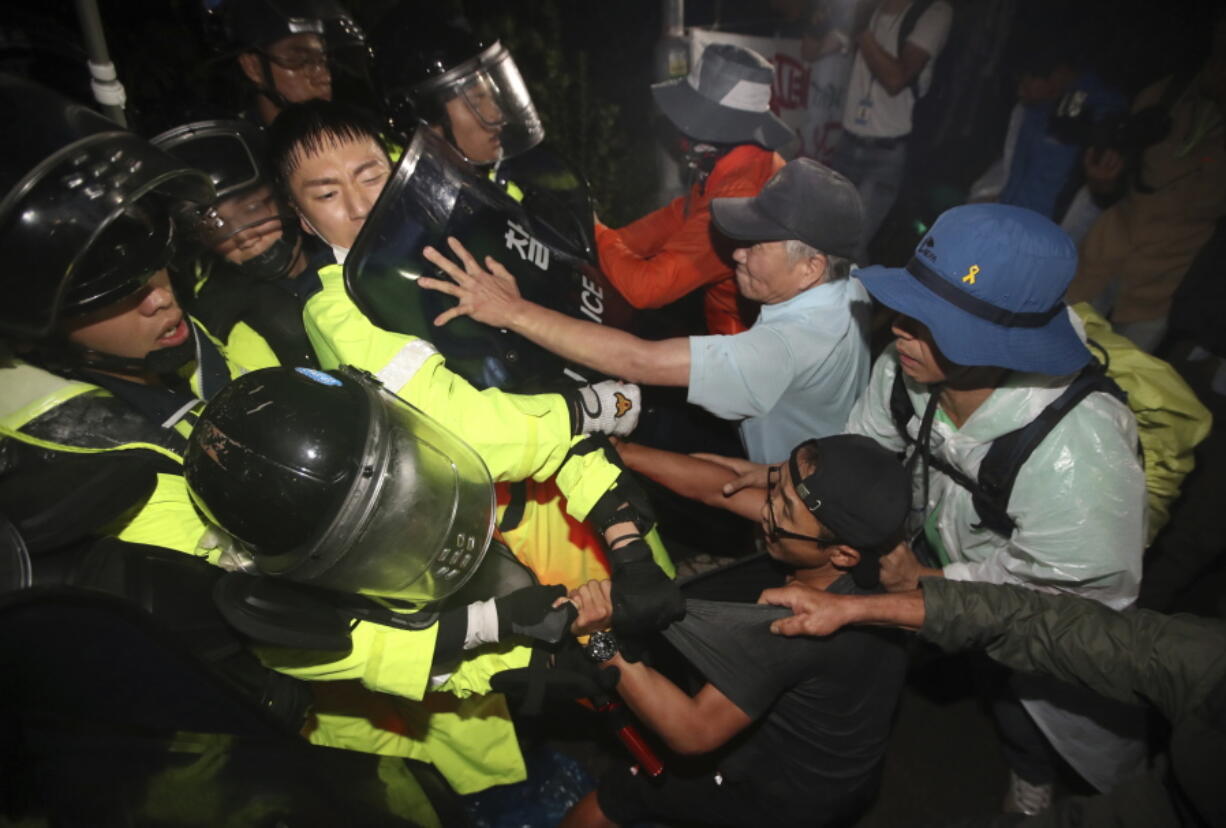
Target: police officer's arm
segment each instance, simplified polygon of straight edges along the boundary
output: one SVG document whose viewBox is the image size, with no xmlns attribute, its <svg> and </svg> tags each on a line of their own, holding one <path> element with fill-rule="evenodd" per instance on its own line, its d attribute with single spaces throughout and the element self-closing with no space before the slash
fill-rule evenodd
<svg viewBox="0 0 1226 828">
<path fill-rule="evenodd" d="M 436 317 L 435 324 L 442 325 L 459 316 L 466 315 L 485 324 L 510 330 L 571 361 L 628 381 L 658 385 L 685 386 L 689 383 L 690 349 L 687 337 L 656 341 L 641 339 L 623 331 L 574 318 L 525 300 L 520 294 L 513 276 L 492 258 L 487 256 L 484 269 L 457 239 L 448 238 L 449 245 L 463 264 L 463 269 L 429 246 L 424 250 L 425 257 L 450 276 L 455 283 L 424 277 L 419 280 L 419 286 L 449 294 L 459 300 L 457 306 Z"/>
</svg>

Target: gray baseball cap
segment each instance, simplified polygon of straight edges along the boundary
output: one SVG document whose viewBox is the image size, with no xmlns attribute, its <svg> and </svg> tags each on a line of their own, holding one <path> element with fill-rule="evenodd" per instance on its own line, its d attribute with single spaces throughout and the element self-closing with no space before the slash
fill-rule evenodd
<svg viewBox="0 0 1226 828">
<path fill-rule="evenodd" d="M 774 72 L 772 64 L 756 52 L 729 44 L 708 45 L 687 77 L 654 84 L 651 89 L 656 103 L 679 131 L 693 139 L 706 142 L 732 144 L 754 143 L 771 150 L 785 146 L 795 138 L 794 132 L 769 109 Z"/>
<path fill-rule="evenodd" d="M 757 196 L 749 198 L 716 198 L 711 203 L 714 222 L 720 232 L 732 239 L 757 242 L 798 239 L 823 252 L 846 258 L 853 257 L 862 232 L 863 210 L 858 190 L 846 177 L 812 159 L 800 158 L 789 162 L 767 182 Z"/>
</svg>

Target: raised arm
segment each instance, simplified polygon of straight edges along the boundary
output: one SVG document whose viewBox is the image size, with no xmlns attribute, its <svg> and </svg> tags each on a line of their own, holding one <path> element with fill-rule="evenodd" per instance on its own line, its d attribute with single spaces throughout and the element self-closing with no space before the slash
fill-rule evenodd
<svg viewBox="0 0 1226 828">
<path fill-rule="evenodd" d="M 571 361 L 622 379 L 656 385 L 685 386 L 689 383 L 690 351 L 688 338 L 678 338 L 656 341 L 642 339 L 620 330 L 577 319 L 525 300 L 520 294 L 513 276 L 494 259 L 487 257 L 483 268 L 456 238 L 448 238 L 449 245 L 462 264 L 462 268 L 431 247 L 425 249 L 424 256 L 452 278 L 454 282 L 424 277 L 418 281 L 421 287 L 446 293 L 458 299 L 458 305 L 435 318 L 435 325 L 442 325 L 459 316 L 466 315 L 485 324 L 510 330 Z"/>
<path fill-rule="evenodd" d="M 620 443 L 617 450 L 626 466 L 679 494 L 711 506 L 725 509 L 750 520 L 758 520 L 761 514 L 765 493 L 759 489 L 741 489 L 731 494 L 724 494 L 724 486 L 738 479 L 737 473 L 728 467 L 714 462 L 689 455 L 657 449 L 633 443 Z"/>
</svg>

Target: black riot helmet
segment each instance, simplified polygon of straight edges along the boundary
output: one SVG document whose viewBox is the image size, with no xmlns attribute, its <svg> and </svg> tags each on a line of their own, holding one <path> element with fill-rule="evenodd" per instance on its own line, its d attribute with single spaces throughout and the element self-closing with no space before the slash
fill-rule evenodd
<svg viewBox="0 0 1226 828">
<path fill-rule="evenodd" d="M 257 91 L 282 109 L 290 103 L 276 88 L 270 64 L 276 63 L 286 70 L 297 72 L 328 71 L 331 75 L 336 67 L 363 79 L 366 73 L 365 34 L 345 8 L 335 0 L 224 0 L 222 15 L 227 50 L 235 54 L 252 53 L 259 57 L 262 78 L 256 83 Z M 292 54 L 278 55 L 273 53 L 274 44 L 289 38 L 298 39 Z"/>
<path fill-rule="evenodd" d="M 25 79 L 0 74 L 0 108 L 11 127 L 0 132 L 0 248 L 10 260 L 0 279 L 4 300 L 0 305 L 0 335 L 39 341 L 50 336 L 61 318 L 105 307 L 135 292 L 169 260 L 174 230 L 164 201 L 209 202 L 214 197 L 208 178 L 93 111 Z"/>
<path fill-rule="evenodd" d="M 381 21 L 371 38 L 376 86 L 399 139 L 407 140 L 420 122 L 442 128 L 449 141 L 474 164 L 490 164 L 518 155 L 539 144 L 544 137 L 543 125 L 512 55 L 497 40 L 489 44 L 476 36 L 463 18 L 444 19 L 424 17 L 420 8 L 402 3 L 393 8 Z"/>
<path fill-rule="evenodd" d="M 392 597 L 417 602 L 439 601 L 461 587 L 478 567 L 491 540 L 494 526 L 494 491 L 489 473 L 477 452 L 424 413 L 387 392 L 372 377 L 350 369 L 328 372 L 309 369 L 270 368 L 247 374 L 233 381 L 211 400 L 196 425 L 183 463 L 190 494 L 209 520 L 240 542 L 260 572 L 340 591 Z"/>
<path fill-rule="evenodd" d="M 236 265 L 240 271 L 258 279 L 273 280 L 288 276 L 302 247 L 297 218 L 274 188 L 264 162 L 268 150 L 263 131 L 249 122 L 237 120 L 209 120 L 179 126 L 153 138 L 151 142 L 188 165 L 207 173 L 217 193 L 217 199 L 208 205 L 188 204 L 181 215 L 184 227 L 197 243 Z"/>
</svg>

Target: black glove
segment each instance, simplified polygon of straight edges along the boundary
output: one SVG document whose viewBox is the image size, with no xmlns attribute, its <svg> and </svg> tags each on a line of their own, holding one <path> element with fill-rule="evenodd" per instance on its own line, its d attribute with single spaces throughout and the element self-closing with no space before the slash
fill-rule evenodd
<svg viewBox="0 0 1226 828">
<path fill-rule="evenodd" d="M 685 615 L 685 606 L 678 585 L 664 573 L 651 557 L 650 547 L 642 540 L 635 540 L 609 553 L 612 569 L 612 584 L 611 595 L 613 606 L 612 624 L 615 631 L 620 634 L 633 635 L 647 633 L 662 629 Z"/>
<path fill-rule="evenodd" d="M 569 627 L 578 613 L 573 605 L 565 604 L 555 609 L 552 604 L 567 593 L 563 585 L 534 585 L 517 590 L 495 600 L 499 629 L 499 639 L 503 640 L 508 635 L 524 636 L 548 643 L 556 643 L 569 633 Z"/>
</svg>

